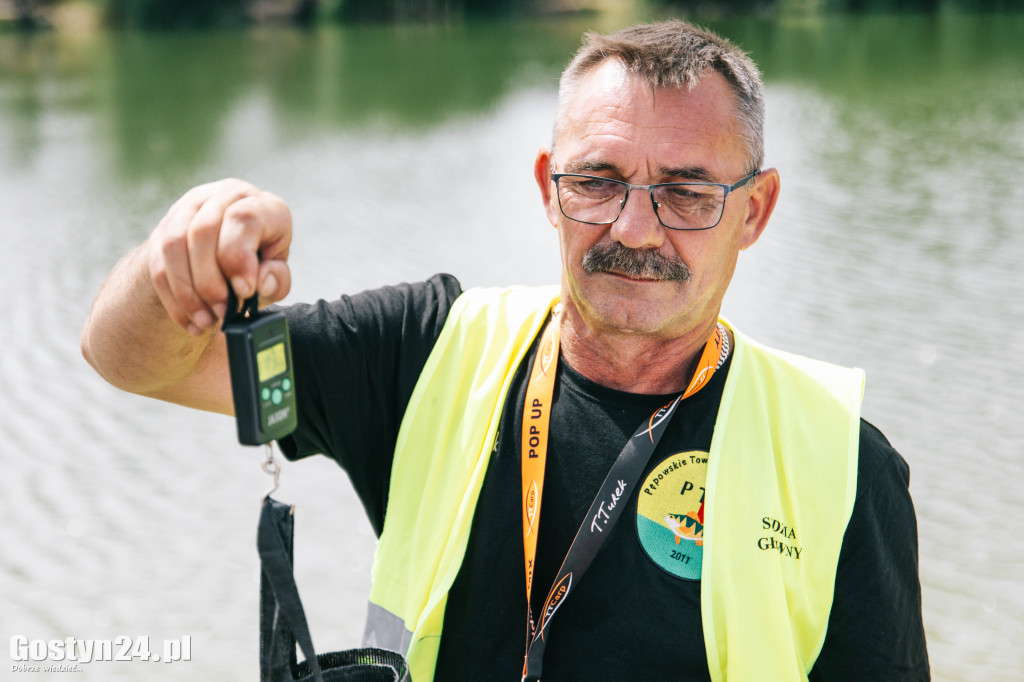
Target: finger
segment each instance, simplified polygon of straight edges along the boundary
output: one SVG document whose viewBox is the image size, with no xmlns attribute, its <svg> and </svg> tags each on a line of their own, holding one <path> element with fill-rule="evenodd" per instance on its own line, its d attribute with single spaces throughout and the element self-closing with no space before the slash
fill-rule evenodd
<svg viewBox="0 0 1024 682">
<path fill-rule="evenodd" d="M 212 315 L 210 319 L 200 311 L 194 321 L 212 323 L 214 319 L 222 317 L 226 309 L 227 287 L 218 259 L 218 248 L 222 226 L 227 212 L 232 204 L 259 191 L 256 188 L 240 181 L 229 180 L 220 182 L 216 191 L 205 200 L 190 221 L 187 231 L 188 254 L 193 286 L 200 300 Z"/>
<path fill-rule="evenodd" d="M 212 313 L 199 296 L 193 284 L 187 245 L 187 230 L 176 229 L 172 232 L 168 232 L 156 245 L 158 253 L 157 264 L 154 270 L 157 280 L 168 289 L 173 306 L 164 305 L 170 311 L 173 307 L 182 312 L 188 320 L 187 328 L 191 326 L 201 330 L 208 328 L 213 322 Z"/>
<path fill-rule="evenodd" d="M 260 265 L 258 278 L 259 284 L 259 301 L 260 307 L 279 301 L 286 297 L 290 290 L 291 284 L 290 268 L 284 260 L 263 260 Z"/>
<path fill-rule="evenodd" d="M 262 192 L 258 200 L 262 207 L 262 212 L 265 218 L 261 226 L 260 247 L 262 257 L 266 259 L 287 261 L 292 234 L 292 226 L 290 210 L 285 202 L 274 194 L 267 192 Z"/>
<path fill-rule="evenodd" d="M 209 311 L 194 290 L 188 252 L 188 226 L 206 201 L 223 187 L 224 181 L 195 186 L 179 198 L 171 207 L 155 229 L 149 240 L 149 264 L 150 278 L 158 297 L 172 320 L 192 333 L 200 333 L 202 326 L 211 323 Z"/>
<path fill-rule="evenodd" d="M 204 224 L 197 229 L 190 227 L 186 234 L 187 250 L 193 290 L 196 292 L 197 300 L 203 307 L 192 312 L 192 320 L 201 328 L 205 328 L 213 324 L 216 318 L 221 317 L 226 307 L 227 287 L 216 261 L 216 253 L 218 234 L 216 227 Z"/>
<path fill-rule="evenodd" d="M 158 239 L 159 234 L 154 234 L 148 250 L 148 268 L 151 284 L 167 314 L 175 323 L 192 334 L 198 334 L 201 330 L 194 325 L 185 309 L 180 305 L 170 286 L 171 275 L 168 274 L 167 252 L 162 240 Z M 157 231 L 162 231 L 164 227 L 163 220 Z"/>
<path fill-rule="evenodd" d="M 225 182 L 231 182 L 234 180 L 228 179 L 201 184 L 190 189 L 175 201 L 168 211 L 168 215 L 182 211 L 192 216 L 206 200 L 220 189 Z"/>
<path fill-rule="evenodd" d="M 218 261 L 224 276 L 228 278 L 239 298 L 253 296 L 259 284 L 263 284 L 259 260 L 287 262 L 291 237 L 291 217 L 286 205 L 276 196 L 262 192 L 257 195 L 244 197 L 227 208 L 221 230 L 218 251 Z"/>
</svg>

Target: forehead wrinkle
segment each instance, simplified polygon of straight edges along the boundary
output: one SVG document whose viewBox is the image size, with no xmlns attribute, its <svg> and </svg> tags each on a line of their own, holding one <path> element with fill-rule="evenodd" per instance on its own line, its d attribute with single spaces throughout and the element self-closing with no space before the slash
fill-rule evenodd
<svg viewBox="0 0 1024 682">
<path fill-rule="evenodd" d="M 569 116 L 562 135 L 574 137 L 574 143 L 593 141 L 594 147 L 580 159 L 570 160 L 565 167 L 575 172 L 587 170 L 594 171 L 613 171 L 625 175 L 631 174 L 622 166 L 607 156 L 620 156 L 622 145 L 643 156 L 659 149 L 668 149 L 669 154 L 681 144 L 670 140 L 669 132 L 691 128 L 684 119 L 662 123 L 655 120 L 638 123 L 627 115 L 622 117 L 602 111 L 603 115 L 578 118 Z M 712 179 L 714 174 L 702 165 L 676 165 L 671 162 L 658 166 L 653 166 L 638 159 L 641 165 L 647 165 L 660 176 L 679 177 L 696 180 Z M 638 143 L 636 137 L 648 138 L 646 142 Z M 612 107 L 607 109 L 629 109 L 629 107 Z M 695 143 L 686 141 L 682 146 L 688 146 Z M 624 131 L 636 131 L 633 135 Z"/>
<path fill-rule="evenodd" d="M 697 88 L 658 88 L 632 78 L 616 69 L 611 73 L 591 74 L 591 82 L 577 92 L 572 103 L 564 110 L 563 126 L 557 136 L 556 147 L 567 152 L 564 142 L 581 152 L 577 144 L 590 148 L 580 155 L 570 152 L 575 158 L 567 159 L 566 170 L 572 172 L 596 172 L 613 173 L 624 179 L 645 176 L 644 182 L 674 181 L 717 182 L 721 169 L 702 152 L 689 159 L 680 146 L 711 147 L 716 159 L 732 141 L 733 123 L 729 118 L 732 100 L 716 98 L 710 101 L 707 95 L 695 95 Z M 709 87 L 715 87 L 714 79 L 700 79 Z M 673 93 L 682 93 L 686 101 L 679 103 Z"/>
</svg>

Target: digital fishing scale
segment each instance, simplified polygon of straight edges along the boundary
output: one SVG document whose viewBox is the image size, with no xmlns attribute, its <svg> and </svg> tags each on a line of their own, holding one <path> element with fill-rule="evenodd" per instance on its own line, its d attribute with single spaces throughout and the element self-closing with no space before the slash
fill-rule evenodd
<svg viewBox="0 0 1024 682">
<path fill-rule="evenodd" d="M 288 436 L 297 427 L 297 411 L 291 350 L 287 319 L 282 312 L 259 312 L 257 294 L 247 299 L 239 311 L 237 298 L 230 286 L 227 310 L 222 328 L 226 336 L 230 375 L 239 443 L 247 445 L 259 445 Z"/>
</svg>

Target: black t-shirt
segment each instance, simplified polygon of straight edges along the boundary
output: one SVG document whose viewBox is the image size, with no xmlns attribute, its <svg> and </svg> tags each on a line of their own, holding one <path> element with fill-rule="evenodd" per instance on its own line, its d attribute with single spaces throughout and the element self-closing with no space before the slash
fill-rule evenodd
<svg viewBox="0 0 1024 682">
<path fill-rule="evenodd" d="M 599 554 L 552 621 L 544 662 L 545 680 L 638 679 L 709 680 L 700 614 L 699 543 L 693 541 L 702 521 L 700 485 L 728 366 L 728 360 L 701 391 L 681 402 L 623 514 Z M 461 287 L 454 278 L 440 274 L 424 283 L 383 288 L 334 301 L 288 308 L 301 422 L 297 432 L 280 444 L 291 459 L 324 452 L 347 471 L 377 534 L 383 527 L 393 450 L 399 426 L 414 385 Z M 862 420 L 857 497 L 843 542 L 827 636 L 809 680 L 929 680 L 918 577 L 916 522 L 908 490 L 909 468 L 877 429 Z M 449 594 L 435 680 L 519 680 L 525 651 L 527 614 L 522 538 L 519 442 L 526 385 L 534 348 L 515 374 L 473 520 L 465 558 Z M 599 486 L 630 435 L 644 419 L 673 396 L 628 394 L 592 383 L 561 360 L 555 389 L 532 605 L 536 614 Z"/>
</svg>

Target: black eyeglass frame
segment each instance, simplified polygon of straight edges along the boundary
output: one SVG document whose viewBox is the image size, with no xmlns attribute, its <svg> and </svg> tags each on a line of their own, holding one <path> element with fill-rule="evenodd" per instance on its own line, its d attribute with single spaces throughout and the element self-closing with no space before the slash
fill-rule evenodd
<svg viewBox="0 0 1024 682">
<path fill-rule="evenodd" d="M 607 177 L 573 173 L 552 173 L 551 178 L 555 185 L 560 210 L 565 217 L 576 222 L 593 225 L 610 225 L 617 221 L 627 201 L 631 190 L 647 190 L 656 216 L 660 224 L 667 229 L 682 231 L 700 231 L 712 229 L 718 225 L 724 215 L 725 203 L 730 193 L 744 186 L 759 175 L 763 171 L 757 168 L 734 184 L 699 182 L 681 182 L 659 183 L 648 185 L 638 185 Z M 701 228 L 690 228 L 669 226 L 663 222 L 658 211 L 659 205 L 654 196 L 654 190 L 659 187 L 672 186 L 694 186 L 715 186 L 723 188 L 722 209 L 718 218 L 714 224 Z M 561 197 L 558 191 L 558 184 L 561 177 L 572 177 L 593 179 L 609 182 L 626 187 L 626 192 L 620 203 L 619 210 L 614 219 L 608 221 L 598 222 L 582 221 L 567 215 L 562 205 Z"/>
</svg>

